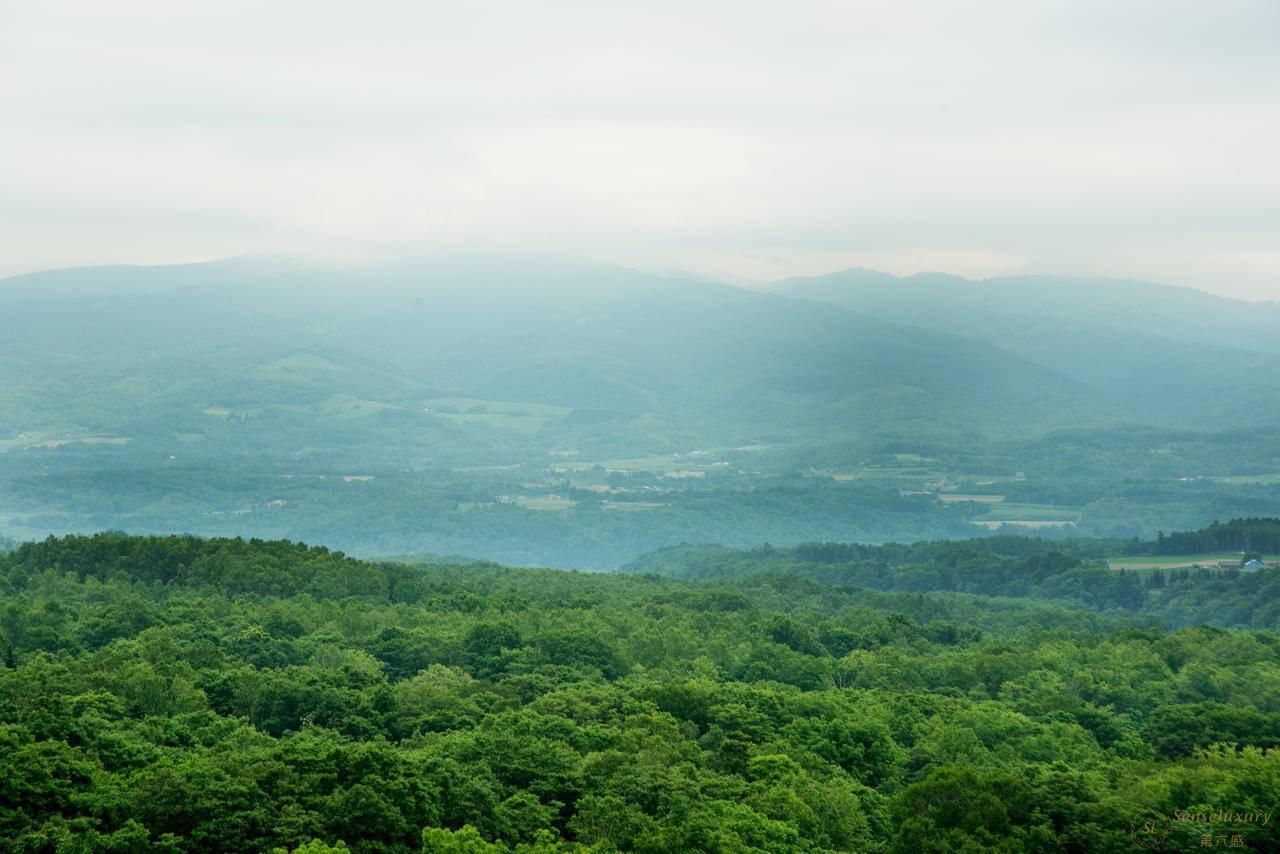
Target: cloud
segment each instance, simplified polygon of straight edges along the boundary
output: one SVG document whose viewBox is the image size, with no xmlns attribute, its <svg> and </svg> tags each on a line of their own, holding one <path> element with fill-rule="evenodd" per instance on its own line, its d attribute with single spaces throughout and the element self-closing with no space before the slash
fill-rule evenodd
<svg viewBox="0 0 1280 854">
<path fill-rule="evenodd" d="M 660 268 L 679 266 L 736 278 L 817 271 L 816 265 L 881 265 L 902 273 L 946 265 L 967 275 L 1054 271 L 1147 277 L 1248 296 L 1280 298 L 1273 247 L 1280 244 L 1280 172 L 1273 150 L 1280 130 L 1280 10 L 1273 2 L 1027 2 L 575 3 L 419 3 L 47 2 L 0 9 L 0 265 L 6 272 L 100 261 L 159 262 L 244 253 L 333 249 L 391 252 L 463 244 L 548 249 Z"/>
</svg>

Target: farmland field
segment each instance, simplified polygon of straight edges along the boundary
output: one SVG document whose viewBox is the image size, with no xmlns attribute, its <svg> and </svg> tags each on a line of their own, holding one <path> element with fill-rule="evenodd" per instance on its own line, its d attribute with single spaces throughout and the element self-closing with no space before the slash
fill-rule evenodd
<svg viewBox="0 0 1280 854">
<path fill-rule="evenodd" d="M 1007 524 L 1030 528 L 1057 527 L 1070 525 L 1080 521 L 1080 510 L 1047 505 L 1024 503 L 1004 503 L 994 504 L 986 514 L 978 518 L 975 522 L 986 527 L 998 527 L 1002 524 Z"/>
<path fill-rule="evenodd" d="M 526 434 L 535 434 L 549 423 L 563 419 L 572 410 L 568 408 L 528 402 L 493 400 L 459 397 L 434 398 L 423 401 L 421 408 L 423 412 L 429 415 L 440 417 L 462 426 L 472 425 L 496 428 Z"/>
<path fill-rule="evenodd" d="M 1238 553 L 1224 553 L 1212 555 L 1175 555 L 1135 556 L 1120 558 L 1113 558 L 1107 562 L 1112 570 L 1135 570 L 1178 569 L 1202 567 L 1217 569 L 1219 562 L 1238 561 L 1242 556 Z M 1268 556 L 1264 558 L 1267 562 L 1280 561 L 1280 557 Z"/>
<path fill-rule="evenodd" d="M 528 510 L 541 511 L 561 511 L 571 509 L 577 505 L 576 501 L 566 499 L 556 496 L 538 496 L 525 499 L 518 502 Z"/>
<path fill-rule="evenodd" d="M 344 394 L 333 394 L 318 407 L 320 413 L 340 417 L 362 417 L 384 411 L 403 409 L 399 406 L 379 401 L 364 399 Z"/>
<path fill-rule="evenodd" d="M 601 504 L 601 509 L 605 511 L 628 512 L 639 512 L 659 509 L 670 506 L 668 503 L 660 502 L 647 502 L 635 501 L 631 502 L 609 501 Z"/>
<path fill-rule="evenodd" d="M 888 478 L 892 479 L 909 478 L 940 479 L 947 474 L 940 469 L 923 466 L 866 466 L 860 472 L 861 476 L 867 478 Z"/>
</svg>

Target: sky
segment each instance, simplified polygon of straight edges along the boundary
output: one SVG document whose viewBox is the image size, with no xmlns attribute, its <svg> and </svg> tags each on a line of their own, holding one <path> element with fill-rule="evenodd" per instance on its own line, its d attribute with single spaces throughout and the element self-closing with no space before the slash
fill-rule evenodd
<svg viewBox="0 0 1280 854">
<path fill-rule="evenodd" d="M 1252 299 L 1280 299 L 1280 4 L 1274 0 L 1035 0 L 779 2 L 360 2 L 203 0 L 0 0 L 0 274 L 97 263 L 169 263 L 250 254 L 361 258 L 463 248 L 551 251 L 654 270 L 683 270 L 745 283 L 860 266 L 901 274 L 933 270 L 978 277 L 1022 272 L 1141 277 Z"/>
</svg>

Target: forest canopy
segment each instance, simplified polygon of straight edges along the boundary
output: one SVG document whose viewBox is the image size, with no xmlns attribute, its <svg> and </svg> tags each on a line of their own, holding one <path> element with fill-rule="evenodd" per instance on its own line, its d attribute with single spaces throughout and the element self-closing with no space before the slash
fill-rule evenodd
<svg viewBox="0 0 1280 854">
<path fill-rule="evenodd" d="M 899 556 L 814 547 L 788 552 L 767 573 L 733 573 L 712 553 L 700 578 L 358 561 L 327 549 L 282 542 L 101 535 L 29 543 L 0 558 L 0 741 L 0 834 L 13 850 L 164 851 L 943 851 L 1076 852 L 1190 849 L 1206 829 L 1176 815 L 1215 808 L 1261 816 L 1280 800 L 1280 634 L 1200 625 L 1169 630 L 1157 615 L 1136 610 L 953 589 L 875 590 L 812 572 L 874 557 L 885 566 L 943 565 L 966 544 L 904 546 Z M 1043 554 L 1010 539 L 992 575 L 1029 571 L 1032 587 L 1075 570 L 1082 557 Z M 1275 820 L 1216 827 L 1255 851 L 1275 849 Z M 681 556 L 692 575 L 698 558 Z"/>
</svg>

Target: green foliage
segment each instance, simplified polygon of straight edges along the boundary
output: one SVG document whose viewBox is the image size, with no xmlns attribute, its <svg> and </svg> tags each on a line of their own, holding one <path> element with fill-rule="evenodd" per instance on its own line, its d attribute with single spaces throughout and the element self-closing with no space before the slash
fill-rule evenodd
<svg viewBox="0 0 1280 854">
<path fill-rule="evenodd" d="M 1168 535 L 1161 533 L 1152 550 L 1153 554 L 1209 554 L 1227 552 L 1237 552 L 1248 558 L 1244 553 L 1251 552 L 1253 557 L 1261 557 L 1262 553 L 1269 554 L 1280 553 L 1280 519 L 1270 518 L 1249 518 L 1245 519 L 1234 519 L 1227 523 L 1216 522 L 1202 530 L 1174 532 Z"/>
<path fill-rule="evenodd" d="M 1256 571 L 1156 572 L 1145 581 L 1132 571 L 1110 569 L 1102 555 L 1125 547 L 1131 554 L 1155 549 L 1172 537 L 1152 543 L 1088 540 L 1052 541 L 1022 537 L 995 537 L 983 540 L 919 543 L 912 545 L 802 544 L 788 550 L 767 546 L 746 551 L 706 546 L 683 546 L 657 550 L 623 567 L 626 572 L 653 573 L 684 579 L 756 578 L 760 583 L 794 584 L 799 577 L 834 587 L 854 586 L 887 591 L 922 592 L 941 591 L 1059 601 L 1074 607 L 1107 613 L 1128 612 L 1151 617 L 1171 626 L 1207 624 L 1259 628 L 1280 628 L 1280 572 L 1273 568 Z M 1257 519 L 1212 526 L 1204 531 L 1177 535 L 1184 544 L 1198 537 L 1210 543 L 1251 536 L 1261 539 L 1280 528 L 1278 519 Z M 772 628 L 776 640 L 794 650 L 812 652 L 820 639 L 798 635 L 783 619 Z M 862 642 L 853 636 L 828 634 L 827 649 L 848 649 Z M 955 625 L 936 624 L 924 628 L 938 640 L 958 637 Z"/>
<path fill-rule="evenodd" d="M 1239 812 L 1271 809 L 1280 794 L 1280 638 L 1270 630 L 1178 629 L 1048 603 L 953 592 L 884 592 L 855 587 L 810 572 L 731 576 L 734 555 L 707 551 L 706 580 L 468 566 L 373 564 L 297 544 L 102 535 L 31 543 L 0 559 L 0 625 L 11 654 L 0 671 L 0 837 L 11 850 L 360 852 L 789 851 L 1128 851 L 1147 822 L 1171 841 L 1187 831 L 1175 813 L 1221 806 Z M 969 546 L 934 545 L 869 552 L 856 547 L 809 547 L 807 568 L 838 573 L 850 558 L 909 568 L 926 552 L 940 569 L 965 567 Z M 1049 579 L 1079 570 L 1074 557 L 1025 552 L 1021 541 L 994 542 L 992 577 L 1011 584 L 1017 571 Z M 1280 844 L 1274 825 L 1240 829 L 1256 851 Z"/>
<path fill-rule="evenodd" d="M 312 840 L 291 850 L 280 848 L 272 849 L 272 854 L 344 854 L 350 850 L 345 843 L 340 840 L 334 845 L 327 844 L 321 840 Z"/>
</svg>

